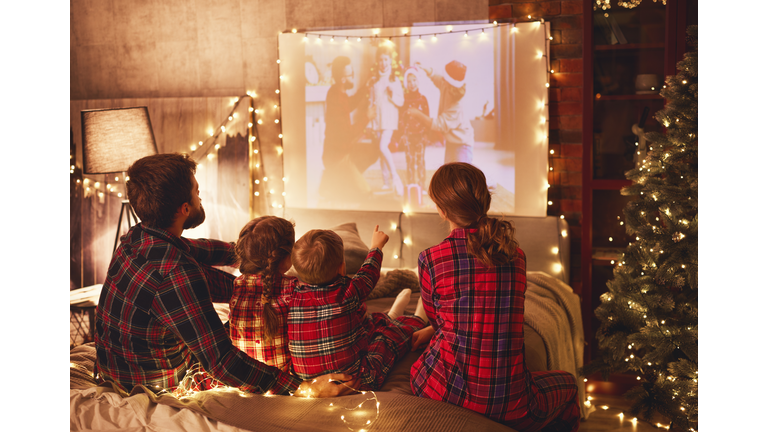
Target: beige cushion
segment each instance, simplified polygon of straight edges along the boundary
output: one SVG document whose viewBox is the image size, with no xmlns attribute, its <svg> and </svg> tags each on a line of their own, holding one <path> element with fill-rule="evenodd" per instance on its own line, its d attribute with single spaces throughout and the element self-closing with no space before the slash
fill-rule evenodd
<svg viewBox="0 0 768 432">
<path fill-rule="evenodd" d="M 365 260 L 369 251 L 369 247 L 361 239 L 355 222 L 345 223 L 329 228 L 340 236 L 344 244 L 344 257 L 347 275 L 351 276 L 358 272 Z"/>
</svg>

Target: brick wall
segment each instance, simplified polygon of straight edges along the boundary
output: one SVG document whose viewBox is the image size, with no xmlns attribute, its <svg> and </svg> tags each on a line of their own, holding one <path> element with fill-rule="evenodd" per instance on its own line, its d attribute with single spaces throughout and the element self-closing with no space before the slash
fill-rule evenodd
<svg viewBox="0 0 768 432">
<path fill-rule="evenodd" d="M 548 210 L 549 215 L 564 215 L 570 226 L 571 246 L 571 284 L 577 292 L 581 292 L 581 227 L 582 205 L 582 146 L 583 48 L 582 43 L 583 21 L 583 1 L 516 0 L 489 0 L 489 19 L 501 22 L 526 22 L 528 15 L 549 21 L 553 39 L 550 46 L 551 65 L 554 72 L 550 80 L 549 108 L 550 112 L 549 139 L 550 150 L 555 150 L 550 159 L 553 169 L 549 177 L 549 198 L 553 203 Z"/>
</svg>

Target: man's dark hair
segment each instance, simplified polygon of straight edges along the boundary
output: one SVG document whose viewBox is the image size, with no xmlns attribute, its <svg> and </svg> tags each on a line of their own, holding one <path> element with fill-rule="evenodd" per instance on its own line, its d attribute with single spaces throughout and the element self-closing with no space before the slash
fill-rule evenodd
<svg viewBox="0 0 768 432">
<path fill-rule="evenodd" d="M 339 84 L 344 74 L 344 70 L 346 66 L 351 64 L 350 58 L 345 56 L 338 56 L 333 59 L 331 66 L 331 71 L 333 80 Z"/>
<path fill-rule="evenodd" d="M 127 172 L 127 191 L 129 202 L 144 225 L 157 228 L 167 228 L 172 225 L 177 211 L 182 204 L 190 202 L 192 197 L 192 177 L 196 171 L 196 164 L 187 154 L 159 154 L 145 157 L 138 160 L 131 165 Z"/>
</svg>

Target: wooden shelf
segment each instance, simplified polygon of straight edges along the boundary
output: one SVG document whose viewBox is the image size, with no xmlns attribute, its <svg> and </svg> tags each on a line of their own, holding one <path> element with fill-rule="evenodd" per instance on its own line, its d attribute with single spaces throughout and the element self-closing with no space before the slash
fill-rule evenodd
<svg viewBox="0 0 768 432">
<path fill-rule="evenodd" d="M 620 374 L 614 373 L 609 376 L 607 381 L 604 381 L 601 374 L 597 373 L 587 377 L 586 388 L 586 392 L 590 393 L 621 396 L 625 394 L 629 390 L 638 385 L 639 382 L 636 377 L 638 375 L 626 374 L 628 373 Z"/>
<path fill-rule="evenodd" d="M 626 249 L 626 247 L 622 247 L 604 248 L 594 247 L 592 257 L 593 261 L 605 261 L 610 262 L 610 260 L 618 260 Z"/>
<path fill-rule="evenodd" d="M 654 49 L 659 49 L 663 50 L 665 47 L 664 43 L 631 43 L 629 44 L 622 44 L 600 45 L 595 45 L 594 48 L 595 51 L 606 51 L 629 50 Z"/>
<path fill-rule="evenodd" d="M 637 94 L 615 95 L 602 95 L 598 92 L 595 96 L 595 101 L 612 101 L 635 100 L 653 100 L 655 99 L 662 100 L 664 99 L 661 95 L 657 94 Z"/>
<path fill-rule="evenodd" d="M 591 189 L 596 190 L 619 190 L 624 187 L 632 185 L 632 180 L 622 179 L 593 179 L 591 182 Z"/>
</svg>

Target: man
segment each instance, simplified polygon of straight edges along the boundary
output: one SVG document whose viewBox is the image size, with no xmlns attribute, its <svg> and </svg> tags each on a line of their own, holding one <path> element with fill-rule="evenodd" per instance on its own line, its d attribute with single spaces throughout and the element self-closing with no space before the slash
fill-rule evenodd
<svg viewBox="0 0 768 432">
<path fill-rule="evenodd" d="M 336 200 L 356 200 L 369 191 L 361 174 L 378 159 L 378 148 L 370 144 L 359 143 L 368 121 L 373 117 L 374 110 L 366 109 L 366 119 L 352 122 L 352 114 L 366 98 L 366 90 L 361 89 L 350 95 L 355 86 L 355 75 L 349 57 L 339 55 L 331 62 L 331 74 L 333 82 L 326 95 L 325 130 L 322 159 L 324 169 L 319 188 L 320 194 L 327 199 Z"/>
<path fill-rule="evenodd" d="M 338 374 L 325 375 L 312 382 L 304 382 L 299 378 L 257 361 L 233 346 L 211 302 L 229 302 L 233 289 L 233 276 L 210 266 L 234 264 L 233 244 L 207 239 L 192 240 L 181 237 L 183 230 L 196 227 L 206 220 L 195 176 L 196 164 L 185 154 L 160 154 L 139 159 L 129 168 L 127 185 L 128 199 L 141 221 L 122 237 L 111 261 L 95 315 L 95 341 L 97 356 L 94 373 L 98 380 L 112 381 L 128 393 L 135 385 L 143 385 L 155 391 L 176 388 L 194 363 L 199 362 L 207 373 L 224 384 L 252 392 L 282 394 L 296 392 L 303 396 L 334 396 L 350 392 L 346 386 L 334 384 L 330 380 L 350 381 L 351 377 Z"/>
<path fill-rule="evenodd" d="M 331 75 L 334 83 L 330 87 L 326 95 L 325 134 L 322 159 L 325 167 L 329 168 L 337 163 L 345 156 L 353 152 L 353 145 L 362 135 L 367 122 L 361 121 L 352 124 L 351 113 L 359 106 L 366 96 L 366 92 L 361 89 L 352 95 L 348 94 L 354 87 L 354 72 L 349 58 L 345 56 L 338 56 L 331 62 Z M 372 160 L 367 166 L 357 166 L 362 171 L 373 163 Z"/>
</svg>

